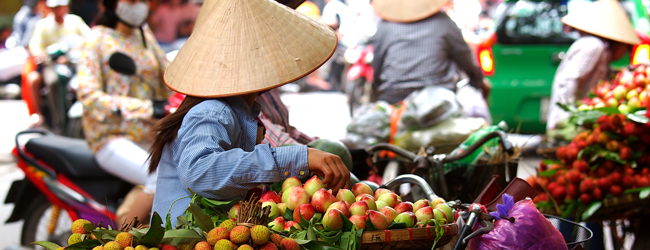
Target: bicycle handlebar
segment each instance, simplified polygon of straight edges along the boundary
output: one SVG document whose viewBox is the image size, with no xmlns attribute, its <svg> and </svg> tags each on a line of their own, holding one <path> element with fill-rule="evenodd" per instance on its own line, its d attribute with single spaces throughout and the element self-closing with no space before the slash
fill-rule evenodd
<svg viewBox="0 0 650 250">
<path fill-rule="evenodd" d="M 502 131 L 495 131 L 490 133 L 489 133 L 484 136 L 476 142 L 469 146 L 467 149 L 456 155 L 448 156 L 443 159 L 443 163 L 447 163 L 456 161 L 466 157 L 472 153 L 479 148 L 489 140 L 498 137 L 501 144 L 502 144 L 505 151 L 510 154 L 514 154 L 514 149 L 512 145 L 506 138 L 506 133 Z M 408 159 L 411 161 L 415 161 L 419 157 L 414 153 L 394 145 L 386 143 L 379 143 L 368 147 L 366 150 L 370 155 L 378 151 L 387 150 L 396 153 L 396 154 Z"/>
</svg>

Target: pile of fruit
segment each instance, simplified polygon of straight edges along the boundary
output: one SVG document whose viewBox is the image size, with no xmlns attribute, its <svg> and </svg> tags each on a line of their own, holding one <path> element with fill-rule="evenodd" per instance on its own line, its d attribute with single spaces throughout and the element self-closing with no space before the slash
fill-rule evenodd
<svg viewBox="0 0 650 250">
<path fill-rule="evenodd" d="M 583 99 L 578 107 L 579 110 L 586 110 L 602 108 L 604 107 L 615 108 L 622 114 L 627 114 L 646 107 L 650 104 L 650 87 L 648 79 L 648 75 L 650 75 L 650 68 L 644 65 L 640 65 L 634 69 L 624 69 L 618 73 L 615 79 L 611 82 L 605 81 L 598 85 L 592 92 L 592 98 Z"/>
<path fill-rule="evenodd" d="M 604 199 L 640 192 L 640 199 L 645 198 L 650 190 L 650 156 L 647 152 L 650 141 L 650 123 L 645 115 L 646 107 L 649 103 L 650 85 L 647 77 L 650 69 L 642 65 L 634 69 L 622 70 L 613 81 L 600 83 L 593 91 L 593 98 L 581 101 L 578 108 L 572 107 L 565 108 L 572 113 L 569 121 L 582 130 L 571 141 L 567 146 L 557 148 L 555 153 L 556 159 L 548 159 L 540 162 L 537 176 L 529 177 L 527 181 L 539 191 L 534 200 L 538 207 L 565 217 L 576 217 L 586 219 L 598 212 Z"/>
<path fill-rule="evenodd" d="M 351 190 L 341 189 L 336 196 L 324 188 L 324 184 L 316 175 L 303 184 L 297 177 L 288 178 L 282 184 L 282 192 L 267 191 L 259 199 L 253 198 L 247 202 L 240 202 L 232 206 L 227 214 L 212 208 L 229 206 L 235 202 L 223 202 L 210 200 L 195 194 L 185 215 L 179 217 L 175 227 L 171 226 L 171 219 L 167 215 L 165 227 L 160 216 L 155 212 L 150 225 L 160 226 L 144 227 L 139 225 L 136 219 L 119 230 L 107 229 L 83 219 L 78 220 L 73 223 L 68 249 L 119 250 L 157 250 L 284 249 L 288 250 L 309 249 L 319 246 L 338 246 L 344 249 L 358 249 L 363 231 L 434 226 L 438 240 L 444 232 L 439 225 L 454 221 L 454 212 L 441 197 L 431 201 L 423 199 L 413 203 L 407 201 L 403 202 L 399 196 L 390 190 L 379 188 L 374 193 L 368 185 L 361 183 L 355 184 Z M 64 248 L 50 242 L 34 242 L 50 250 L 59 250 Z"/>
</svg>

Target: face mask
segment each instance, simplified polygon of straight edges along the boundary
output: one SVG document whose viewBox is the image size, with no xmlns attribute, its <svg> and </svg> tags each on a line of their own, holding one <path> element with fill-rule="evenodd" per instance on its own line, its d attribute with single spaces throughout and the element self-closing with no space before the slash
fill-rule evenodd
<svg viewBox="0 0 650 250">
<path fill-rule="evenodd" d="M 130 4 L 123 2 L 118 2 L 116 10 L 116 14 L 120 20 L 133 27 L 138 27 L 142 25 L 148 16 L 149 8 L 148 4 L 144 2 L 139 2 L 134 4 Z"/>
</svg>

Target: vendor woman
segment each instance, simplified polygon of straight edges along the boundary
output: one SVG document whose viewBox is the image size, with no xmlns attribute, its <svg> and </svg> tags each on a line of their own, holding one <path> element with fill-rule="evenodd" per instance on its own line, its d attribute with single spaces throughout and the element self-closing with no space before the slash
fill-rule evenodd
<svg viewBox="0 0 650 250">
<path fill-rule="evenodd" d="M 163 216 L 167 214 L 173 202 L 180 198 L 191 195 L 189 189 L 206 198 L 220 200 L 242 199 L 250 190 L 262 185 L 281 181 L 291 176 L 304 177 L 314 174 L 324 177 L 324 184 L 335 193 L 341 188 L 350 188 L 350 173 L 338 156 L 304 146 L 289 146 L 273 148 L 266 144 L 259 144 L 263 136 L 257 117 L 261 107 L 255 100 L 260 93 L 293 81 L 312 72 L 329 59 L 336 47 L 337 41 L 335 33 L 329 28 L 274 1 L 268 0 L 233 0 L 227 1 L 207 0 L 201 9 L 194 32 L 165 72 L 164 78 L 168 87 L 187 96 L 176 112 L 161 120 L 156 129 L 156 135 L 151 153 L 150 173 L 158 169 L 158 183 L 154 200 L 153 210 Z M 180 199 L 171 208 L 171 217 L 175 218 L 183 214 L 191 199 Z"/>
<path fill-rule="evenodd" d="M 570 47 L 555 74 L 552 87 L 552 91 L 547 123 L 547 130 L 554 129 L 558 122 L 569 117 L 569 114 L 559 107 L 555 103 L 573 103 L 577 100 L 588 97 L 589 91 L 595 87 L 599 81 L 608 79 L 610 67 L 610 63 L 621 58 L 632 45 L 641 43 L 636 35 L 628 17 L 618 1 L 612 0 L 600 0 L 595 2 L 579 2 L 580 6 L 574 9 L 569 9 L 569 14 L 562 18 L 563 23 L 577 30 L 580 36 Z"/>
</svg>

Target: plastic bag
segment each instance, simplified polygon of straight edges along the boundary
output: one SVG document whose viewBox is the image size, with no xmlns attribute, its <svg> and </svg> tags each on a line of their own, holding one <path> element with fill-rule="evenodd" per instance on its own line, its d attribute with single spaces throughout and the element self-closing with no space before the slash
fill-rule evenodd
<svg viewBox="0 0 650 250">
<path fill-rule="evenodd" d="M 397 134 L 394 141 L 394 144 L 410 151 L 418 150 L 420 147 L 424 147 L 449 144 L 454 145 L 460 144 L 472 134 L 480 129 L 488 126 L 484 119 L 480 118 L 466 117 L 452 117 L 441 122 L 435 125 L 422 130 L 408 131 L 402 131 Z"/>
<path fill-rule="evenodd" d="M 443 87 L 433 85 L 426 87 L 419 91 L 412 93 L 405 98 L 404 102 L 406 107 L 399 124 L 400 129 L 405 130 L 414 130 L 428 128 L 441 122 L 451 117 L 460 115 L 459 103 L 456 100 L 456 94 L 452 91 Z"/>
<path fill-rule="evenodd" d="M 471 239 L 469 243 L 469 249 L 473 250 L 520 249 L 536 250 L 549 249 L 568 249 L 563 236 L 548 220 L 545 216 L 541 214 L 530 199 L 521 200 L 516 203 L 512 204 L 512 197 L 504 193 L 503 198 L 505 204 L 497 204 L 497 214 L 516 218 L 514 223 L 504 219 L 496 220 L 494 229 L 487 233 Z"/>
<path fill-rule="evenodd" d="M 488 106 L 482 94 L 475 88 L 469 85 L 466 85 L 461 87 L 457 90 L 456 97 L 461 106 L 463 116 L 470 117 L 478 117 L 482 118 L 486 120 L 489 125 L 492 121 Z"/>
<path fill-rule="evenodd" d="M 390 135 L 390 113 L 391 107 L 387 102 L 381 101 L 376 102 L 363 105 L 357 109 L 350 123 L 347 127 L 347 134 L 344 140 L 352 144 L 357 147 L 366 147 L 366 146 L 381 142 L 387 142 Z"/>
</svg>

